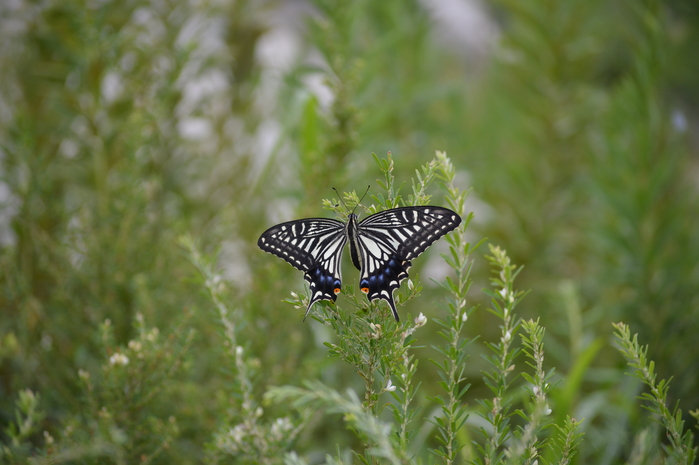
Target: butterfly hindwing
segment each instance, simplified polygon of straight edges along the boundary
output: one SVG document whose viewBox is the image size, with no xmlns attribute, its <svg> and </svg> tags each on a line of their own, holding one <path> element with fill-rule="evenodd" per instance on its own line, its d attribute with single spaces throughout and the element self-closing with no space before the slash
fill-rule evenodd
<svg viewBox="0 0 699 465">
<path fill-rule="evenodd" d="M 304 271 L 304 279 L 309 283 L 310 291 L 310 297 L 307 312 L 314 303 L 320 300 L 330 300 L 334 301 L 341 288 L 341 275 L 340 264 L 342 252 L 347 239 L 345 231 L 345 224 L 337 220 L 320 218 L 312 218 L 293 221 L 279 224 L 270 228 L 262 234 L 258 241 L 258 246 L 263 250 L 273 254 L 283 259 L 299 270 Z"/>
<path fill-rule="evenodd" d="M 412 263 L 407 260 L 400 260 L 394 253 L 386 260 L 379 260 L 372 256 L 367 256 L 366 263 L 376 262 L 374 265 L 367 265 L 365 270 L 361 273 L 360 280 L 360 289 L 367 294 L 369 300 L 383 299 L 387 301 L 397 322 L 399 318 L 393 297 L 393 292 L 400 287 L 401 281 L 408 277 L 408 271 Z M 365 249 L 364 253 L 369 254 Z"/>
<path fill-rule="evenodd" d="M 457 227 L 461 222 L 461 218 L 453 211 L 441 207 L 426 206 L 422 207 L 409 207 L 387 210 L 368 217 L 358 224 L 357 245 L 361 255 L 360 289 L 367 294 L 368 300 L 385 299 L 391 308 L 395 318 L 399 320 L 392 294 L 400 285 L 401 281 L 408 277 L 408 271 L 411 265 L 411 261 L 427 249 L 432 243 Z"/>
</svg>

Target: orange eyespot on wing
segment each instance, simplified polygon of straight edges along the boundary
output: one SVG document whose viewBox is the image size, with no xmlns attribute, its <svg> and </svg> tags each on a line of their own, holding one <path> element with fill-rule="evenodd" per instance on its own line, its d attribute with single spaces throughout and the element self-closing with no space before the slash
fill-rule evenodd
<svg viewBox="0 0 699 465">
<path fill-rule="evenodd" d="M 365 287 L 361 288 L 361 291 L 366 294 L 368 294 L 369 290 L 369 288 L 368 287 Z"/>
<path fill-rule="evenodd" d="M 336 295 L 340 293 L 341 291 L 341 289 L 339 288 L 334 288 L 334 292 Z"/>
</svg>

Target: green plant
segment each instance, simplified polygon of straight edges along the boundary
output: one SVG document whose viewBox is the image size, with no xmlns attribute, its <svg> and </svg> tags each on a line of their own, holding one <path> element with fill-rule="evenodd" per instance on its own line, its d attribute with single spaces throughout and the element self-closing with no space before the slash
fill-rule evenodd
<svg viewBox="0 0 699 465">
<path fill-rule="evenodd" d="M 661 424 L 665 431 L 669 446 L 662 444 L 662 448 L 665 454 L 661 459 L 667 463 L 694 464 L 699 448 L 694 443 L 694 435 L 691 430 L 683 428 L 685 423 L 682 417 L 682 411 L 676 406 L 671 410 L 667 405 L 670 380 L 662 379 L 658 381 L 654 362 L 647 357 L 648 346 L 641 346 L 638 340 L 638 335 L 631 336 L 631 332 L 628 326 L 622 323 L 614 323 L 615 337 L 619 350 L 627 361 L 628 365 L 633 369 L 633 375 L 649 388 L 650 392 L 643 393 L 639 398 L 646 403 L 644 407 L 653 414 L 652 419 Z"/>
<path fill-rule="evenodd" d="M 353 451 L 362 463 L 375 463 L 380 457 L 392 463 L 412 463 L 413 459 L 409 451 L 416 432 L 409 430 L 418 410 L 411 404 L 421 387 L 411 384 L 419 364 L 409 351 L 415 340 L 416 330 L 427 322 L 422 313 L 412 322 L 395 323 L 387 309 L 379 310 L 378 305 L 362 303 L 352 296 L 352 288 L 347 286 L 348 301 L 355 311 L 350 313 L 339 305 L 323 305 L 320 310 L 312 310 L 313 317 L 319 322 L 332 328 L 339 343 L 326 343 L 330 355 L 348 363 L 364 381 L 365 400 L 361 403 L 352 389 L 344 396 L 320 382 L 307 382 L 304 388 L 285 386 L 269 390 L 267 396 L 278 403 L 290 399 L 296 407 L 314 406 L 330 413 L 343 413 L 349 428 L 355 431 L 362 443 L 363 452 Z M 525 421 L 511 437 L 510 424 L 512 399 L 507 378 L 515 368 L 514 361 L 518 351 L 509 349 L 519 322 L 512 311 L 524 294 L 514 290 L 513 284 L 517 273 L 504 252 L 498 248 L 491 248 L 494 271 L 493 313 L 503 321 L 503 333 L 499 344 L 490 344 L 495 354 L 489 358 L 494 370 L 484 374 L 495 396 L 494 400 L 482 399 L 482 415 L 492 426 L 491 430 L 480 428 L 485 440 L 478 448 L 481 455 L 480 463 L 499 463 L 506 459 L 534 463 L 547 441 L 536 436 L 546 428 L 542 419 L 550 413 L 546 395 L 550 388 L 551 371 L 545 373 L 543 367 L 543 329 L 535 322 L 525 322 L 525 351 L 534 370 L 533 376 L 522 374 L 532 386 L 529 390 L 532 400 L 529 410 L 516 410 Z M 462 458 L 463 449 L 470 445 L 460 436 L 469 415 L 465 402 L 469 386 L 464 375 L 468 358 L 467 350 L 470 340 L 461 336 L 473 308 L 467 305 L 471 263 L 468 258 L 474 247 L 466 241 L 465 233 L 470 217 L 448 238 L 451 253 L 443 257 L 455 273 L 455 278 L 448 278 L 442 288 L 451 295 L 447 307 L 447 319 L 437 321 L 442 328 L 439 334 L 447 343 L 434 347 L 442 357 L 442 361 L 432 360 L 438 368 L 441 380 L 439 384 L 446 394 L 430 397 L 441 411 L 432 421 L 439 446 L 430 450 L 445 463 L 454 463 Z M 449 206 L 462 213 L 466 194 L 454 185 L 455 170 L 444 153 L 438 153 L 434 160 L 417 173 L 410 200 L 423 199 L 429 181 L 438 180 L 446 192 Z M 559 457 L 563 462 L 574 454 L 579 423 L 570 421 L 561 430 Z M 376 160 L 386 179 L 381 184 L 390 205 L 400 205 L 400 197 L 393 189 L 392 161 L 390 156 L 384 160 Z M 407 297 L 397 292 L 398 307 L 415 296 L 421 287 L 410 280 Z M 297 308 L 305 308 L 306 297 L 294 293 L 287 302 Z M 385 405 L 390 405 L 393 415 L 393 423 L 385 423 L 380 416 Z M 381 395 L 389 392 L 395 403 L 381 405 Z M 345 197 L 347 205 L 357 205 L 358 199 L 355 192 Z M 326 208 L 339 209 L 335 201 L 327 201 Z M 384 200 L 382 195 L 373 195 L 373 200 Z M 508 439 L 515 439 L 513 445 L 505 446 Z M 333 460 L 341 463 L 341 457 L 337 456 Z"/>
<path fill-rule="evenodd" d="M 15 416 L 14 421 L 6 427 L 4 432 L 9 439 L 9 444 L 0 446 L 0 461 L 9 463 L 24 460 L 33 452 L 33 448 L 28 439 L 40 429 L 40 424 L 45 417 L 45 413 L 41 410 L 40 403 L 40 396 L 27 389 L 20 392 L 16 404 Z M 44 431 L 46 442 L 50 444 L 53 441 L 47 431 Z"/>
<path fill-rule="evenodd" d="M 280 453 L 287 449 L 306 421 L 302 418 L 298 420 L 288 416 L 271 419 L 264 418 L 264 409 L 256 397 L 254 390 L 255 359 L 250 356 L 249 352 L 239 340 L 240 328 L 245 325 L 241 311 L 231 311 L 226 304 L 228 293 L 225 282 L 214 270 L 213 259 L 200 253 L 191 237 L 185 236 L 180 239 L 181 245 L 187 250 L 190 259 L 199 272 L 204 285 L 214 306 L 221 329 L 219 337 L 225 354 L 224 359 L 229 365 L 231 379 L 225 394 L 229 400 L 225 406 L 225 413 L 217 419 L 219 424 L 209 447 L 209 463 L 222 463 L 271 464 L 280 462 Z"/>
</svg>

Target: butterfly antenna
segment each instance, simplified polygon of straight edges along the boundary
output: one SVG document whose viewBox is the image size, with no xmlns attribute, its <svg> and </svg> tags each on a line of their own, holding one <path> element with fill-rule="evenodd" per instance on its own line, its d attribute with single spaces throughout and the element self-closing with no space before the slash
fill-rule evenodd
<svg viewBox="0 0 699 465">
<path fill-rule="evenodd" d="M 360 205 L 362 201 L 365 197 L 369 191 L 370 187 L 370 184 L 367 188 L 367 189 L 360 199 L 359 200 L 359 201 L 353 210 L 353 213 L 359 205 Z"/>
<path fill-rule="evenodd" d="M 353 209 L 352 212 L 353 213 L 362 201 L 369 191 L 370 187 L 370 185 L 369 185 L 357 204 Z M 343 200 L 340 194 L 337 190 L 337 189 L 333 187 L 332 189 L 337 193 L 338 197 L 342 203 L 345 208 L 349 211 L 349 209 Z"/>
<path fill-rule="evenodd" d="M 367 188 L 367 189 L 360 199 L 359 202 L 360 204 L 363 199 L 368 193 L 370 188 L 370 184 Z"/>
<path fill-rule="evenodd" d="M 340 194 L 336 188 L 332 187 L 332 188 L 337 194 L 340 201 L 346 209 L 347 210 L 349 210 L 347 206 L 344 202 L 341 195 Z"/>
</svg>

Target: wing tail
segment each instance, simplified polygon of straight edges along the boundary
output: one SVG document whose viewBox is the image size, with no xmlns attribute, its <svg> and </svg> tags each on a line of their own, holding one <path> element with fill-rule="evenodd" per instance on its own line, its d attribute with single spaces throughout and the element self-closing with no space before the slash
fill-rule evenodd
<svg viewBox="0 0 699 465">
<path fill-rule="evenodd" d="M 399 322 L 400 320 L 395 304 L 393 297 L 393 293 L 391 292 L 390 292 L 387 298 L 382 297 L 382 299 L 387 301 L 391 309 L 396 322 Z"/>
<path fill-rule="evenodd" d="M 304 322 L 313 304 L 321 300 L 325 300 L 336 301 L 337 296 L 341 291 L 341 280 L 339 276 L 339 271 L 335 271 L 334 273 L 325 271 L 321 266 L 317 266 L 304 274 L 304 278 L 309 284 L 310 295 L 309 296 L 309 304 L 305 315 L 304 316 Z M 339 259 L 338 264 L 339 267 Z"/>
</svg>

